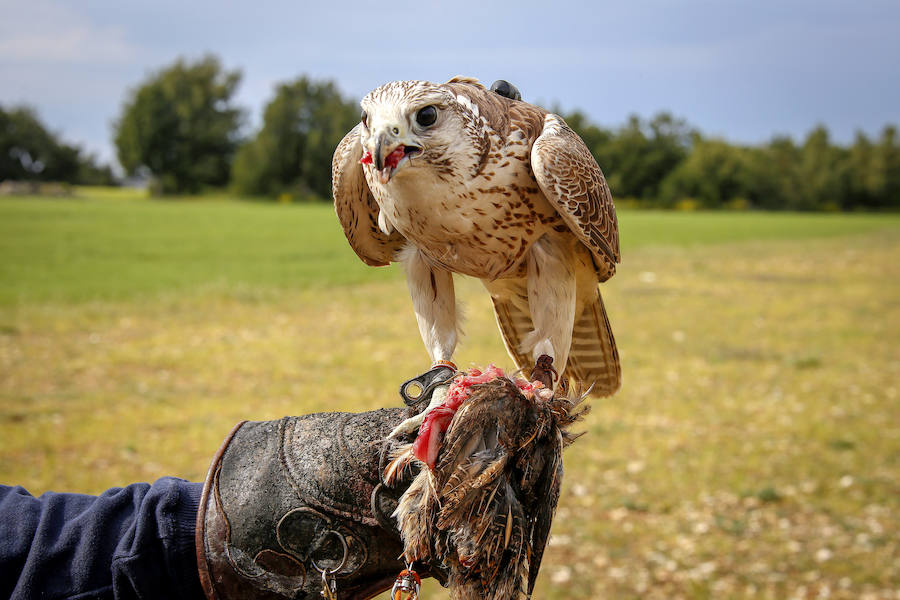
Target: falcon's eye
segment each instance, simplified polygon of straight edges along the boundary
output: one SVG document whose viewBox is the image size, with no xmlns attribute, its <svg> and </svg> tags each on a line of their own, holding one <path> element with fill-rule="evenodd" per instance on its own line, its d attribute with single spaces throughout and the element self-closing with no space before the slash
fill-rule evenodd
<svg viewBox="0 0 900 600">
<path fill-rule="evenodd" d="M 368 115 L 367 115 L 366 111 L 362 111 L 361 116 L 361 122 L 365 128 L 366 126 L 367 128 L 367 119 Z"/>
<path fill-rule="evenodd" d="M 421 108 L 416 115 L 416 120 L 419 125 L 426 127 L 435 123 L 437 116 L 437 108 L 432 105 Z"/>
</svg>

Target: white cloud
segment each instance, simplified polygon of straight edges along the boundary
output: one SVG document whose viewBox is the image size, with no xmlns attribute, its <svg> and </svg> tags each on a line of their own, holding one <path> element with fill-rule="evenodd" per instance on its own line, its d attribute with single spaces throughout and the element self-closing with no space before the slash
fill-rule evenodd
<svg viewBox="0 0 900 600">
<path fill-rule="evenodd" d="M 850 140 L 856 127 L 875 133 L 886 122 L 897 122 L 900 86 L 886 74 L 898 71 L 899 37 L 893 34 L 900 6 L 895 0 L 871 0 L 865 4 L 848 0 L 736 0 L 727 4 L 700 0 L 646 0 L 638 3 L 578 0 L 520 0 L 513 12 L 502 3 L 458 0 L 451 5 L 395 0 L 388 9 L 383 1 L 343 0 L 315 3 L 291 0 L 239 3 L 217 0 L 153 0 L 0 0 L 0 104 L 27 103 L 36 107 L 47 123 L 70 139 L 112 157 L 109 125 L 119 112 L 127 90 L 179 56 L 194 58 L 210 51 L 220 56 L 226 69 L 242 68 L 245 78 L 236 100 L 250 110 L 250 123 L 257 123 L 275 84 L 303 74 L 336 79 L 345 94 L 358 98 L 385 81 L 401 78 L 445 79 L 457 74 L 480 76 L 486 84 L 500 77 L 514 82 L 529 101 L 580 109 L 605 126 L 619 125 L 631 112 L 646 116 L 667 108 L 707 133 L 747 142 L 763 141 L 776 131 L 802 136 L 815 122 L 825 122 L 839 141 Z"/>
<path fill-rule="evenodd" d="M 96 25 L 67 5 L 51 0 L 32 0 L 28 2 L 18 3 L 1 2 L 0 9 L 4 17 L 0 22 L 0 61 L 8 63 L 51 64 L 73 64 L 82 63 L 101 64 L 122 63 L 133 60 L 138 53 L 136 48 L 128 42 L 124 28 Z"/>
</svg>

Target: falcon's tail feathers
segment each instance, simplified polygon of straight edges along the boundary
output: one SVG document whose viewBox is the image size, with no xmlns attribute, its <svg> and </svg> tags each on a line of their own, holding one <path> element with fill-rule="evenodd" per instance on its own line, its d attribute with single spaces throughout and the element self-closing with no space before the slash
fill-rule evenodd
<svg viewBox="0 0 900 600">
<path fill-rule="evenodd" d="M 616 344 L 601 296 L 598 288 L 596 299 L 585 307 L 581 315 L 577 317 L 574 324 L 571 349 L 563 376 L 569 379 L 569 383 L 584 388 L 591 387 L 591 394 L 595 396 L 610 396 L 621 387 L 621 368 Z M 495 315 L 507 350 L 519 368 L 530 369 L 532 358 L 521 350 L 523 340 L 533 329 L 533 324 L 529 313 L 522 308 L 528 304 L 492 296 Z"/>
</svg>

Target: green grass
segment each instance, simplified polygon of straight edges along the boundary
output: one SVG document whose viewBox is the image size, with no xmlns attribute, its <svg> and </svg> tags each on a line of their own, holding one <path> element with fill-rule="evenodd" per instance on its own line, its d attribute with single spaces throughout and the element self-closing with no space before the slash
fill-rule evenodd
<svg viewBox="0 0 900 600">
<path fill-rule="evenodd" d="M 209 289 L 309 288 L 383 281 L 401 276 L 396 269 L 370 269 L 360 262 L 344 240 L 330 204 L 283 205 L 240 202 L 225 199 L 148 201 L 128 192 L 108 192 L 88 188 L 86 197 L 62 199 L 29 198 L 0 200 L 0 305 L 48 302 L 130 299 L 167 293 Z M 622 245 L 624 254 L 646 246 L 691 246 L 750 240 L 801 239 L 877 231 L 900 226 L 900 215 L 862 215 L 697 213 L 625 212 L 620 213 Z"/>
<path fill-rule="evenodd" d="M 301 287 L 356 283 L 378 279 L 379 275 L 363 265 L 346 245 L 338 243 L 342 235 L 333 210 L 326 206 L 292 206 L 226 201 L 89 201 L 77 199 L 29 199 L 0 200 L 0 253 L 4 258 L 0 266 L 0 305 L 36 301 L 81 301 L 95 299 L 120 299 L 210 287 Z"/>
<path fill-rule="evenodd" d="M 674 212 L 652 211 L 619 211 L 622 246 L 625 252 L 648 246 L 662 246 L 667 245 L 691 247 L 695 246 L 752 241 L 783 240 L 799 241 L 804 239 L 861 234 L 888 229 L 896 232 L 900 223 L 900 214 L 841 214 L 807 213 L 729 212 Z"/>
<path fill-rule="evenodd" d="M 900 220 L 897 215 L 814 215 L 621 212 L 624 263 L 602 290 L 623 360 L 624 387 L 613 399 L 596 399 L 583 427 L 588 433 L 567 451 L 563 493 L 536 595 L 542 598 L 892 598 L 900 585 Z M 0 200 L 0 481 L 42 490 L 98 492 L 111 486 L 173 474 L 199 481 L 226 432 L 240 419 L 268 419 L 320 410 L 365 410 L 398 403 L 397 384 L 427 365 L 403 279 L 396 270 L 365 268 L 349 250 L 329 206 L 278 206 L 228 201 L 154 201 L 88 192 L 84 198 Z M 459 279 L 459 297 L 468 305 L 467 333 L 457 355 L 459 364 L 508 363 L 484 290 L 476 281 Z M 447 597 L 429 583 L 427 597 Z"/>
</svg>

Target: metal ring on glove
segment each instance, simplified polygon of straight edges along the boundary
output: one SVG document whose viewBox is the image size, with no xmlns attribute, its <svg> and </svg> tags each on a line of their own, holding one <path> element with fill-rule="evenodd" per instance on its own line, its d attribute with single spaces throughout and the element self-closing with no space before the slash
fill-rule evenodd
<svg viewBox="0 0 900 600">
<path fill-rule="evenodd" d="M 324 535 L 333 534 L 339 539 L 342 547 L 343 555 L 340 564 L 336 567 L 332 569 L 326 569 L 319 566 L 314 558 L 310 555 L 310 560 L 313 567 L 324 576 L 328 575 L 332 575 L 343 569 L 347 562 L 349 555 L 349 548 L 345 536 L 336 530 L 327 530 Z"/>
<path fill-rule="evenodd" d="M 399 531 L 396 525 L 382 509 L 379 500 L 381 494 L 386 494 L 387 487 L 383 482 L 379 482 L 374 488 L 370 498 L 370 508 L 378 524 L 386 531 L 394 535 L 399 539 L 400 535 Z M 379 472 L 383 472 L 382 468 Z M 395 501 L 398 499 L 393 497 Z"/>
</svg>

